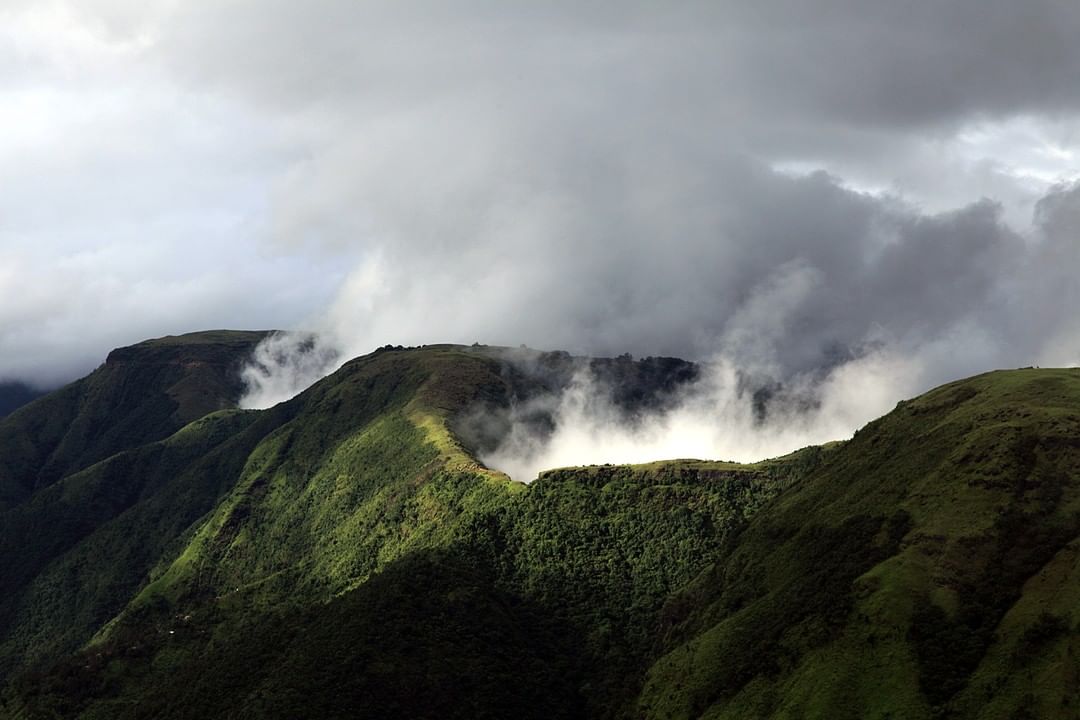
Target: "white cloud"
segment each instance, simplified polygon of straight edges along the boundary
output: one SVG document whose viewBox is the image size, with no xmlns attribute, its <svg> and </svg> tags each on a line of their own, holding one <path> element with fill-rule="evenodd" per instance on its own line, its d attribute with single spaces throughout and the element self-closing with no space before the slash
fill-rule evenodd
<svg viewBox="0 0 1080 720">
<path fill-rule="evenodd" d="M 768 355 L 772 371 L 785 376 L 831 366 L 874 333 L 906 351 L 969 330 L 984 339 L 987 357 L 939 366 L 960 372 L 1032 358 L 1052 338 L 1072 337 L 1071 320 L 1010 268 L 1042 265 L 1028 221 L 1031 209 L 1075 164 L 1080 11 L 1062 3 L 973 2 L 900 10 L 892 3 L 615 4 L 369 3 L 362 2 L 49 0 L 3 4 L 0 94 L 8 110 L 0 120 L 0 265 L 8 266 L 1 292 L 0 374 L 56 379 L 87 368 L 114 344 L 205 325 L 304 327 L 332 331 L 350 354 L 388 343 L 478 340 L 595 352 L 711 356 L 726 340 Z M 789 294 L 795 311 L 769 318 L 747 300 L 771 279 L 775 298 Z M 770 167 L 831 172 L 784 178 Z M 1059 295 L 1074 282 L 1055 274 Z M 1039 321 L 1016 320 L 1017 306 Z M 985 195 L 1001 205 L 971 205 Z"/>
<path fill-rule="evenodd" d="M 756 414 L 745 380 L 744 368 L 721 356 L 704 365 L 704 378 L 682 390 L 681 400 L 673 409 L 654 413 L 630 422 L 610 403 L 603 389 L 597 387 L 587 373 L 580 373 L 566 391 L 551 402 L 556 429 L 548 436 L 539 436 L 524 423 L 514 423 L 507 438 L 492 452 L 482 455 L 483 462 L 527 483 L 536 478 L 542 470 L 573 465 L 613 463 L 641 463 L 670 458 L 712 459 L 751 462 L 782 455 L 807 446 L 850 437 L 853 431 L 892 408 L 898 399 L 910 395 L 922 382 L 918 359 L 904 359 L 878 352 L 833 369 L 825 378 L 793 378 L 786 397 L 773 397 L 763 418 Z"/>
</svg>

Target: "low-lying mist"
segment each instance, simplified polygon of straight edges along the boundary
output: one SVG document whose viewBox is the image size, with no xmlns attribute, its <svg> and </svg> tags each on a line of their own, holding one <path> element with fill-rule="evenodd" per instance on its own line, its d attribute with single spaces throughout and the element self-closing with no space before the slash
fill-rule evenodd
<svg viewBox="0 0 1080 720">
<path fill-rule="evenodd" d="M 240 407 L 247 409 L 261 409 L 270 407 L 293 397 L 340 366 L 349 357 L 342 357 L 337 345 L 324 335 L 307 332 L 279 332 L 271 335 L 257 345 L 251 358 L 241 370 L 241 377 L 247 390 L 240 401 Z"/>
<path fill-rule="evenodd" d="M 414 215 L 388 238 L 415 234 L 427 243 L 413 248 L 381 241 L 352 269 L 331 305 L 311 321 L 318 335 L 279 334 L 262 346 L 244 376 L 250 389 L 243 406 L 261 408 L 286 399 L 343 363 L 387 343 L 488 342 L 509 346 L 525 343 L 594 357 L 624 353 L 688 358 L 702 368 L 694 383 L 680 383 L 667 400 L 629 413 L 586 373 L 551 388 L 545 396 L 518 397 L 512 414 L 494 419 L 504 428 L 497 442 L 474 445 L 483 461 L 525 481 L 547 466 L 692 457 L 752 461 L 846 436 L 900 401 L 939 384 L 995 368 L 1035 365 L 1072 365 L 1080 361 L 1077 270 L 1080 264 L 1080 183 L 1055 185 L 1036 203 L 1030 226 L 1014 228 L 1000 205 L 984 199 L 948 212 L 929 213 L 893 197 L 856 192 L 822 172 L 795 179 L 752 164 L 729 161 L 705 182 L 691 186 L 673 173 L 672 206 L 620 201 L 615 209 L 558 202 L 555 209 L 532 196 L 484 227 L 456 226 L 440 213 L 445 203 Z M 637 223 L 618 213 L 643 212 Z"/>
<path fill-rule="evenodd" d="M 889 410 L 897 400 L 909 394 L 917 379 L 910 365 L 879 354 L 871 354 L 838 367 L 823 376 L 798 376 L 782 386 L 756 378 L 721 357 L 702 365 L 699 379 L 679 388 L 664 407 L 631 413 L 613 403 L 610 388 L 597 380 L 586 370 L 579 371 L 564 390 L 532 399 L 511 408 L 509 428 L 496 447 L 479 455 L 484 464 L 528 483 L 543 470 L 573 465 L 641 463 L 664 459 L 689 458 L 752 462 L 781 455 L 806 446 L 847 438 L 860 426 Z M 536 423 L 538 413 L 550 419 L 550 423 Z"/>
<path fill-rule="evenodd" d="M 741 366 L 724 354 L 697 364 L 668 358 L 588 360 L 558 353 L 487 348 L 530 389 L 516 393 L 502 406 L 472 406 L 454 420 L 456 431 L 484 464 L 525 483 L 534 480 L 543 470 L 574 465 L 641 463 L 665 459 L 688 458 L 751 462 L 785 454 L 806 446 L 845 439 L 867 422 L 887 412 L 898 401 L 925 388 L 921 359 L 895 357 L 881 348 L 871 348 L 828 369 L 802 373 L 780 380 L 765 367 Z M 307 333 L 279 333 L 261 345 L 243 374 L 249 389 L 243 407 L 266 407 L 291 397 L 348 359 L 327 338 Z"/>
</svg>

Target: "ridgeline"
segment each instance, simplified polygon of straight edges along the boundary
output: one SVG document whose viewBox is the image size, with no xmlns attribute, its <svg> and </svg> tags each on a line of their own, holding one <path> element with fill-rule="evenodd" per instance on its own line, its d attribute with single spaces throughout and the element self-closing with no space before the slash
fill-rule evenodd
<svg viewBox="0 0 1080 720">
<path fill-rule="evenodd" d="M 263 411 L 238 410 L 238 369 L 264 334 L 219 331 L 150 341 L 115 351 L 98 371 L 0 420 L 0 718 L 796 718 L 1051 718 L 1077 715 L 1080 500 L 1080 370 L 1021 370 L 990 373 L 938 388 L 861 429 L 851 440 L 752 465 L 686 460 L 551 470 L 527 486 L 485 467 L 475 457 L 500 431 L 474 421 L 533 394 L 560 388 L 583 362 L 629 413 L 662 405 L 675 387 L 696 377 L 696 365 L 668 358 L 593 360 L 477 346 L 390 347 L 351 361 L 292 400 Z"/>
</svg>

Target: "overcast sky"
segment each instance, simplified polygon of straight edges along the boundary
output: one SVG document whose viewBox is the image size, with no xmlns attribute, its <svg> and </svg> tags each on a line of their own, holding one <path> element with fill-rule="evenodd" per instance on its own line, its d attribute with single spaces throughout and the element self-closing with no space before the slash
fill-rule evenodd
<svg viewBox="0 0 1080 720">
<path fill-rule="evenodd" d="M 1002 366 L 1080 363 L 1080 166 L 1080 2 L 1059 0 L 652 2 L 357 2 L 353 0 L 3 0 L 0 9 L 0 377 L 56 384 L 92 369 L 110 348 L 150 337 L 208 328 L 307 328 L 333 332 L 347 353 L 364 352 L 384 343 L 487 342 L 605 354 L 724 356 L 784 376 L 880 350 L 919 358 L 922 384 Z"/>
</svg>

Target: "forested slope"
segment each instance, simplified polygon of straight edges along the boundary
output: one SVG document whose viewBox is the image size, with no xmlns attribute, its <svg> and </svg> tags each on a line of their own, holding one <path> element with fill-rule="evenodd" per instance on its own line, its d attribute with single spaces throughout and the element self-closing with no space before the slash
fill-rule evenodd
<svg viewBox="0 0 1080 720">
<path fill-rule="evenodd" d="M 697 375 L 694 366 L 670 359 L 579 361 L 557 353 L 523 355 L 484 347 L 387 348 L 352 361 L 289 402 L 266 411 L 215 411 L 164 437 L 128 447 L 31 492 L 3 514 L 0 543 L 5 568 L 0 653 L 8 679 L 0 715 L 17 718 L 392 717 L 1020 717 L 1063 717 L 1075 706 L 1076 549 L 1080 518 L 1080 370 L 1028 370 L 992 373 L 938 388 L 863 428 L 852 440 L 753 465 L 686 460 L 551 470 L 527 487 L 475 461 L 476 444 L 496 440 L 469 420 L 559 387 L 583 367 L 606 380 L 628 412 L 663 404 L 670 390 Z"/>
<path fill-rule="evenodd" d="M 1077 597 L 1080 585 L 1076 555 L 1080 542 L 1080 370 L 1028 370 L 989 373 L 938 388 L 869 425 L 746 527 L 717 563 L 693 582 L 667 611 L 666 655 L 652 668 L 638 707 L 642 716 L 662 718 L 705 717 L 946 717 L 969 718 L 1070 717 L 1078 712 Z"/>
</svg>

